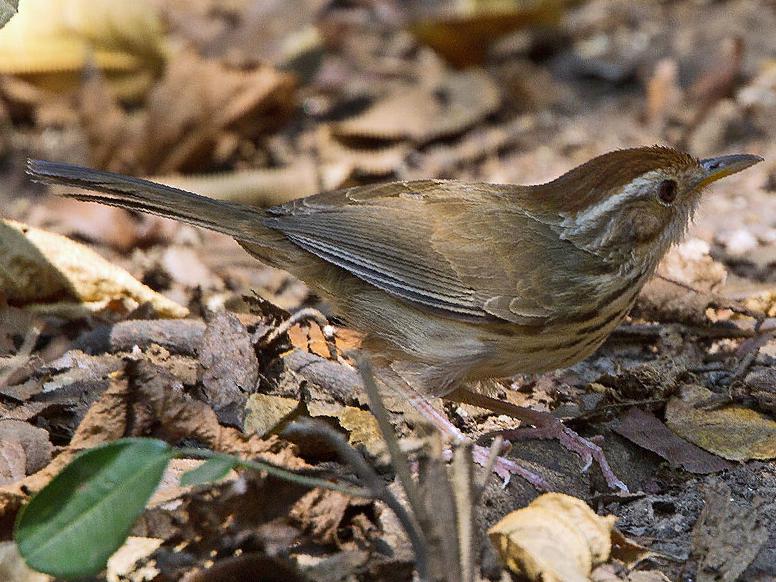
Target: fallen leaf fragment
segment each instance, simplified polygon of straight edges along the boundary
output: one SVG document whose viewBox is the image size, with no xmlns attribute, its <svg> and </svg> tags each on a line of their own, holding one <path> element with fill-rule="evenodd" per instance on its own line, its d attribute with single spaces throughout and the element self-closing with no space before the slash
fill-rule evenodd
<svg viewBox="0 0 776 582">
<path fill-rule="evenodd" d="M 431 47 L 452 64 L 459 67 L 463 67 L 484 62 L 488 48 L 495 40 L 509 32 L 532 26 L 550 26 L 556 24 L 563 14 L 565 6 L 564 0 L 539 0 L 523 1 L 488 0 L 473 2 L 417 2 L 416 16 L 409 29 L 418 39 Z"/>
<path fill-rule="evenodd" d="M 768 532 L 765 522 L 765 500 L 756 498 L 750 507 L 743 507 L 732 503 L 732 492 L 724 482 L 717 481 L 706 487 L 704 492 L 705 504 L 700 516 L 693 529 L 692 539 L 693 545 L 693 553 L 698 561 L 697 582 L 733 582 L 738 579 L 755 557 L 768 538 Z"/>
<path fill-rule="evenodd" d="M 289 339 L 294 347 L 304 350 L 325 358 L 329 358 L 329 349 L 321 329 L 318 325 L 301 325 L 297 324 L 289 329 L 288 333 Z M 362 336 L 356 332 L 347 328 L 337 328 L 335 334 L 335 344 L 339 353 L 344 353 L 350 350 L 358 349 L 361 344 Z"/>
<path fill-rule="evenodd" d="M 326 544 L 335 544 L 339 545 L 338 530 L 348 508 L 352 502 L 351 498 L 339 492 L 317 489 L 313 489 L 303 496 L 292 508 L 290 514 L 292 521 L 320 542 Z"/>
<path fill-rule="evenodd" d="M 160 539 L 130 536 L 122 546 L 108 559 L 106 577 L 109 582 L 117 582 L 125 580 L 149 580 L 160 574 L 159 570 L 151 564 L 146 564 L 138 568 L 134 567 L 141 560 L 148 557 L 161 546 L 164 541 Z"/>
<path fill-rule="evenodd" d="M 608 560 L 611 549 L 611 532 L 617 517 L 611 516 L 603 517 L 595 514 L 583 500 L 559 493 L 548 493 L 539 497 L 526 507 L 512 512 L 487 531 L 491 539 L 509 569 L 532 580 L 546 582 L 583 582 L 588 581 L 593 567 Z"/>
<path fill-rule="evenodd" d="M 191 52 L 181 51 L 169 64 L 161 80 L 150 93 L 147 101 L 145 125 L 138 151 L 142 154 L 141 166 L 145 172 L 162 173 L 199 169 L 217 154 L 216 143 L 230 131 L 243 138 L 255 138 L 279 126 L 292 114 L 295 104 L 295 83 L 292 75 L 280 72 L 269 66 L 233 67 L 213 59 L 204 59 Z"/>
<path fill-rule="evenodd" d="M 144 303 L 149 303 L 159 315 L 166 317 L 186 317 L 188 310 L 139 282 L 126 271 L 108 261 L 90 249 L 65 237 L 10 220 L 2 220 L 0 224 L 0 289 L 11 304 L 20 305 L 37 312 L 80 315 L 107 310 L 126 313 Z"/>
<path fill-rule="evenodd" d="M 651 551 L 645 547 L 628 538 L 620 531 L 613 527 L 611 539 L 612 543 L 611 558 L 623 563 L 626 568 L 631 569 L 639 563 L 647 558 L 656 555 Z"/>
<path fill-rule="evenodd" d="M 340 425 L 349 433 L 348 442 L 354 446 L 363 445 L 370 454 L 375 454 L 383 449 L 383 442 L 377 422 L 373 415 L 368 411 L 353 407 L 344 407 L 344 408 L 338 417 Z"/>
<path fill-rule="evenodd" d="M 675 466 L 679 466 L 692 473 L 705 474 L 733 468 L 732 464 L 718 457 L 679 437 L 665 426 L 654 414 L 632 407 L 614 430 L 618 433 L 637 445 L 653 452 L 665 459 Z"/>
<path fill-rule="evenodd" d="M 702 386 L 694 385 L 687 385 L 682 388 L 680 395 L 671 399 L 666 406 L 666 423 L 673 432 L 708 451 L 732 461 L 744 461 L 754 459 L 765 460 L 776 458 L 776 421 L 751 409 L 736 405 L 714 410 L 696 408 L 697 404 L 707 401 L 714 394 Z"/>
<path fill-rule="evenodd" d="M 370 455 L 376 455 L 384 450 L 383 442 L 376 419 L 370 412 L 353 406 L 344 406 L 332 400 L 323 399 L 307 402 L 307 408 L 310 416 L 314 418 L 326 417 L 336 420 L 342 429 L 348 433 L 348 442 L 353 446 L 362 445 Z"/>
<path fill-rule="evenodd" d="M 488 74 L 480 70 L 471 70 L 465 72 L 449 74 L 436 85 L 400 85 L 360 115 L 334 125 L 334 133 L 340 137 L 385 139 L 389 140 L 406 138 L 421 143 L 460 132 L 475 124 L 497 109 L 502 101 L 498 87 Z"/>
<path fill-rule="evenodd" d="M 249 396 L 246 406 L 246 413 L 244 427 L 245 433 L 254 434 L 261 437 L 267 434 L 291 417 L 299 407 L 299 400 L 290 398 L 257 393 Z"/>
</svg>

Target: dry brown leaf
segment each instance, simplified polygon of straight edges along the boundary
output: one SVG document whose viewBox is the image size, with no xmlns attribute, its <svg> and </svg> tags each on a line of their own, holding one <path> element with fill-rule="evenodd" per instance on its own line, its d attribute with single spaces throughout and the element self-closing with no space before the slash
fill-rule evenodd
<svg viewBox="0 0 776 582">
<path fill-rule="evenodd" d="M 408 143 L 400 142 L 387 145 L 383 141 L 374 148 L 339 140 L 334 137 L 331 126 L 320 126 L 317 133 L 319 154 L 321 163 L 320 170 L 320 178 L 323 189 L 329 190 L 341 187 L 355 174 L 361 173 L 370 176 L 384 176 L 399 169 L 412 149 Z"/>
<path fill-rule="evenodd" d="M 268 434 L 281 424 L 287 421 L 299 408 L 299 401 L 293 398 L 289 398 L 257 393 L 249 396 L 246 406 L 246 413 L 244 427 L 246 433 L 253 433 L 260 437 Z"/>
<path fill-rule="evenodd" d="M 383 442 L 377 421 L 370 412 L 359 408 L 346 406 L 338 416 L 339 423 L 348 433 L 348 442 L 354 446 L 363 445 L 370 454 L 374 454 L 383 449 Z"/>
<path fill-rule="evenodd" d="M 198 347 L 198 384 L 194 394 L 213 409 L 222 423 L 241 427 L 244 421 L 246 397 L 255 391 L 259 378 L 259 365 L 249 332 L 235 314 L 225 311 L 220 311 L 207 318 L 207 326 Z"/>
<path fill-rule="evenodd" d="M 162 66 L 166 53 L 164 33 L 156 3 L 149 0 L 140 0 L 132 2 L 115 2 L 111 0 L 25 0 L 21 5 L 19 12 L 0 32 L 0 73 L 21 75 L 42 87 L 55 91 L 77 87 L 81 82 L 80 73 L 90 63 L 109 73 L 117 75 L 115 88 L 133 97 L 148 89 L 154 75 Z"/>
<path fill-rule="evenodd" d="M 411 32 L 420 40 L 433 48 L 451 63 L 459 67 L 463 67 L 481 63 L 485 58 L 489 46 L 498 38 L 512 31 L 529 26 L 548 26 L 556 24 L 562 16 L 565 0 L 536 0 L 522 1 L 516 0 L 450 1 L 435 3 L 418 2 L 418 15 L 410 27 Z M 433 13 L 421 12 L 427 6 L 433 6 Z"/>
<path fill-rule="evenodd" d="M 352 502 L 351 498 L 341 493 L 333 491 L 320 489 L 313 489 L 306 494 L 291 508 L 290 517 L 299 527 L 308 533 L 321 543 L 339 545 L 338 529 L 344 517 L 346 511 Z"/>
<path fill-rule="evenodd" d="M 213 410 L 204 403 L 194 400 L 182 393 L 180 382 L 167 371 L 144 361 L 129 361 L 127 372 L 113 373 L 110 385 L 87 413 L 74 434 L 69 445 L 41 470 L 17 482 L 0 488 L 0 532 L 10 532 L 17 512 L 32 493 L 40 490 L 71 461 L 79 451 L 127 436 L 151 436 L 165 439 L 174 444 L 185 439 L 191 439 L 211 449 L 248 458 L 258 458 L 292 470 L 306 468 L 307 464 L 294 453 L 294 446 L 274 438 L 262 439 L 255 435 L 249 435 L 233 428 L 221 426 Z"/>
<path fill-rule="evenodd" d="M 732 464 L 680 438 L 672 432 L 653 414 L 633 407 L 627 413 L 614 430 L 634 443 L 661 456 L 675 466 L 681 466 L 686 470 L 693 473 L 706 474 L 733 468 Z"/>
<path fill-rule="evenodd" d="M 250 458 L 260 457 L 290 469 L 307 467 L 305 462 L 293 453 L 294 447 L 274 437 L 262 439 L 256 435 L 246 434 L 234 428 L 221 426 L 214 411 L 204 403 L 192 399 L 181 392 L 179 380 L 163 369 L 142 361 L 130 364 L 128 372 L 131 389 L 137 393 L 132 400 L 134 409 L 133 416 L 132 435 L 143 435 L 156 430 L 158 435 L 173 443 L 185 439 L 193 439 L 213 450 Z"/>
<path fill-rule="evenodd" d="M 315 325 L 304 326 L 300 325 L 296 325 L 289 329 L 288 336 L 293 346 L 299 349 L 307 351 L 325 358 L 330 358 L 329 353 L 325 338 L 319 326 Z M 353 349 L 357 349 L 361 345 L 362 335 L 355 331 L 347 328 L 336 328 L 335 341 L 337 349 L 341 354 Z"/>
<path fill-rule="evenodd" d="M 149 302 L 156 312 L 163 317 L 186 317 L 188 310 L 139 282 L 124 270 L 111 263 L 90 249 L 65 237 L 9 220 L 0 221 L 0 288 L 9 302 L 38 312 L 79 315 L 103 311 L 116 311 L 127 313 L 141 304 Z"/>
<path fill-rule="evenodd" d="M 735 405 L 713 410 L 696 408 L 696 405 L 708 401 L 714 394 L 707 389 L 697 385 L 687 385 L 682 388 L 680 395 L 671 399 L 666 406 L 666 423 L 672 431 L 708 451 L 732 461 L 742 461 L 754 459 L 766 460 L 776 458 L 776 421 L 751 409 Z"/>
<path fill-rule="evenodd" d="M 437 85 L 399 85 L 385 97 L 379 100 L 361 115 L 333 125 L 334 133 L 339 137 L 386 139 L 390 140 L 407 139 L 420 143 L 460 132 L 475 124 L 497 109 L 501 102 L 500 90 L 486 72 L 474 69 L 464 72 L 447 74 Z"/>
<path fill-rule="evenodd" d="M 510 513 L 488 531 L 491 540 L 509 569 L 532 580 L 547 582 L 583 582 L 588 581 L 593 567 L 608 560 L 611 549 L 611 531 L 616 520 L 614 516 L 600 517 L 582 500 L 560 493 L 548 493 L 537 498 L 526 507 Z"/>
<path fill-rule="evenodd" d="M 639 563 L 647 558 L 655 555 L 652 551 L 628 538 L 620 531 L 616 528 L 613 528 L 611 538 L 612 547 L 611 554 L 611 559 L 616 560 L 623 563 L 626 568 L 631 569 Z"/>
<path fill-rule="evenodd" d="M 351 406 L 344 406 L 332 400 L 321 400 L 307 402 L 307 409 L 310 416 L 314 418 L 324 417 L 336 420 L 342 429 L 348 433 L 348 442 L 353 446 L 362 445 L 370 455 L 376 455 L 384 450 L 383 442 L 376 419 L 370 412 Z"/>
<path fill-rule="evenodd" d="M 217 154 L 215 145 L 229 129 L 244 137 L 252 138 L 279 126 L 290 116 L 295 105 L 293 76 L 266 66 L 257 66 L 245 69 L 230 66 L 215 60 L 204 59 L 190 52 L 182 52 L 170 61 L 164 76 L 149 95 L 143 142 L 139 147 L 142 170 L 147 173 L 168 173 L 201 168 L 204 161 L 210 161 Z"/>
</svg>

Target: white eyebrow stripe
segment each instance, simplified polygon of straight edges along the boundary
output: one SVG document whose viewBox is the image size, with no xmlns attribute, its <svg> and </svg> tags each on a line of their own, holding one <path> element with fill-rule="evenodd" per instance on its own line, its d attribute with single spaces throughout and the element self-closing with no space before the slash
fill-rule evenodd
<svg viewBox="0 0 776 582">
<path fill-rule="evenodd" d="M 622 205 L 625 200 L 637 197 L 641 194 L 651 194 L 651 192 L 647 192 L 647 187 L 652 185 L 657 177 L 662 177 L 663 173 L 659 171 L 652 171 L 644 174 L 634 180 L 623 189 L 623 191 L 613 196 L 610 196 L 599 202 L 588 209 L 574 216 L 565 216 L 562 226 L 568 228 L 571 234 L 583 232 L 596 225 L 601 216 L 609 213 Z"/>
</svg>

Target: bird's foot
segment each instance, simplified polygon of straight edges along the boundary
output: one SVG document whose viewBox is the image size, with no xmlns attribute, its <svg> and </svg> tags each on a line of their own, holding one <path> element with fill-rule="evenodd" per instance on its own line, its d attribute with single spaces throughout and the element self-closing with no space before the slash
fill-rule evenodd
<svg viewBox="0 0 776 582">
<path fill-rule="evenodd" d="M 522 466 L 513 460 L 499 455 L 491 465 L 493 470 L 502 480 L 503 486 L 507 486 L 513 474 L 523 478 L 537 489 L 544 491 L 549 491 L 553 488 L 542 476 Z M 453 425 L 445 415 L 433 407 L 425 398 L 419 397 L 414 400 L 415 409 L 428 421 L 441 432 L 449 437 L 454 441 L 462 441 L 467 438 Z M 490 449 L 476 444 L 473 448 L 473 461 L 484 467 L 489 466 Z"/>
<path fill-rule="evenodd" d="M 628 488 L 616 475 L 609 464 L 603 449 L 589 439 L 583 437 L 565 425 L 558 419 L 554 418 L 538 428 L 523 428 L 501 431 L 497 433 L 507 439 L 519 440 L 538 439 L 556 439 L 566 449 L 577 454 L 583 460 L 583 472 L 588 470 L 594 461 L 598 464 L 607 483 L 611 489 L 618 489 L 624 492 L 628 492 Z"/>
<path fill-rule="evenodd" d="M 540 475 L 529 470 L 511 459 L 498 455 L 492 465 L 493 472 L 502 479 L 502 486 L 506 487 L 509 483 L 513 475 L 517 475 L 528 482 L 538 490 L 543 491 L 550 491 L 552 488 L 548 482 Z M 472 452 L 474 462 L 486 468 L 490 452 L 488 448 L 479 445 L 475 445 Z"/>
</svg>

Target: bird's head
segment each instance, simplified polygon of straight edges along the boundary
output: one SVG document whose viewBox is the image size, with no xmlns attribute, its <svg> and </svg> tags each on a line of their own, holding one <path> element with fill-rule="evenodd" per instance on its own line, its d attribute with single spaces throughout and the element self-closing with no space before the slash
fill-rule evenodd
<svg viewBox="0 0 776 582">
<path fill-rule="evenodd" d="M 714 181 L 740 171 L 763 160 L 759 156 L 747 154 L 728 155 L 701 160 L 672 148 L 653 146 L 612 151 L 575 168 L 552 182 L 536 187 L 534 201 L 543 200 L 542 206 L 559 218 L 560 235 L 584 250 L 615 259 L 631 257 L 655 265 L 670 246 L 682 238 L 700 200 L 703 189 Z"/>
</svg>

